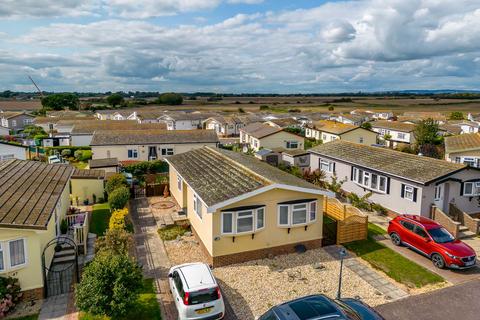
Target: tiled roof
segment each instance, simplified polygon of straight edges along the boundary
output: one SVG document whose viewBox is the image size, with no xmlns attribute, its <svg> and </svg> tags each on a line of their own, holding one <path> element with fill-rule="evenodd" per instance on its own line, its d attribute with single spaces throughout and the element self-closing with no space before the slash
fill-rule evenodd
<svg viewBox="0 0 480 320">
<path fill-rule="evenodd" d="M 379 121 L 375 121 L 371 122 L 373 128 L 380 128 L 398 131 L 405 132 L 411 132 L 415 129 L 415 125 L 413 124 L 405 123 L 397 121 L 377 120 Z"/>
<path fill-rule="evenodd" d="M 423 184 L 427 183 L 467 167 L 463 164 L 458 164 L 436 159 L 401 152 L 386 148 L 367 146 L 353 143 L 342 140 L 335 140 L 335 141 L 314 147 L 308 151 L 317 154 L 347 162 L 356 165 Z"/>
<path fill-rule="evenodd" d="M 102 159 L 93 159 L 89 160 L 89 165 L 90 169 L 97 168 L 102 168 L 109 167 L 118 166 L 118 159 L 116 158 L 104 158 Z"/>
<path fill-rule="evenodd" d="M 248 125 L 241 129 L 243 131 L 249 135 L 254 137 L 260 139 L 273 134 L 283 131 L 283 129 L 266 124 L 262 123 L 252 123 Z"/>
<path fill-rule="evenodd" d="M 75 169 L 72 175 L 72 179 L 101 179 L 105 178 L 105 172 L 104 170 L 100 170 L 82 169 L 75 168 Z"/>
<path fill-rule="evenodd" d="M 321 131 L 338 135 L 341 134 L 348 132 L 355 129 L 360 128 L 357 126 L 329 120 L 318 120 L 320 121 L 316 121 L 311 125 L 308 127 L 312 127 L 317 130 Z"/>
<path fill-rule="evenodd" d="M 32 117 L 35 117 L 32 115 L 28 114 L 24 112 L 4 111 L 6 112 L 0 112 L 0 118 L 2 118 L 9 119 L 17 116 L 24 115 Z"/>
<path fill-rule="evenodd" d="M 286 128 L 286 127 L 298 125 L 298 123 L 295 119 L 291 118 L 284 118 L 282 119 L 273 119 L 269 121 L 281 127 L 282 128 Z"/>
<path fill-rule="evenodd" d="M 472 133 L 470 134 L 464 134 L 453 136 L 445 137 L 445 152 L 447 153 L 458 152 L 463 151 L 476 150 L 480 149 L 480 133 Z"/>
<path fill-rule="evenodd" d="M 93 136 L 90 146 L 113 145 L 136 145 L 151 144 L 200 143 L 215 143 L 219 142 L 217 134 L 214 130 L 165 130 L 152 129 L 148 130 L 129 130 L 107 131 L 96 131 Z"/>
<path fill-rule="evenodd" d="M 77 120 L 75 123 L 71 133 L 74 134 L 93 134 L 96 130 L 108 131 L 131 130 L 159 130 L 157 129 L 165 130 L 167 126 L 163 123 L 139 123 L 134 120 Z M 56 124 L 60 126 L 60 122 Z"/>
<path fill-rule="evenodd" d="M 167 160 L 200 197 L 208 207 L 273 184 L 281 184 L 310 189 L 323 190 L 307 182 L 257 159 L 244 154 L 226 150 L 204 147 L 184 153 L 168 157 Z"/>
<path fill-rule="evenodd" d="M 54 210 L 58 200 L 66 186 L 74 169 L 68 165 L 50 164 L 34 161 L 11 160 L 0 162 L 0 227 L 45 229 Z"/>
</svg>

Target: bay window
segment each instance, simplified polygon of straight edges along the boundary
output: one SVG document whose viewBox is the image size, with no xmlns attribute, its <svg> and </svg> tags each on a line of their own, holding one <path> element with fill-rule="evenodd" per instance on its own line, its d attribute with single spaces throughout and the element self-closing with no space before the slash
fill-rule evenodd
<svg viewBox="0 0 480 320">
<path fill-rule="evenodd" d="M 290 227 L 300 225 L 305 225 L 312 222 L 316 221 L 317 209 L 317 201 L 310 200 L 299 202 L 295 201 L 291 203 L 282 203 L 278 205 L 278 225 L 282 227 Z"/>
<path fill-rule="evenodd" d="M 257 207 L 240 209 L 236 210 L 221 212 L 221 233 L 224 235 L 229 235 L 246 234 L 255 232 L 264 228 L 265 226 L 265 207 L 264 206 L 260 207 Z"/>
<path fill-rule="evenodd" d="M 356 183 L 365 188 L 382 193 L 387 193 L 387 177 L 383 176 L 360 169 L 356 168 L 353 168 L 352 176 L 352 180 Z"/>
</svg>

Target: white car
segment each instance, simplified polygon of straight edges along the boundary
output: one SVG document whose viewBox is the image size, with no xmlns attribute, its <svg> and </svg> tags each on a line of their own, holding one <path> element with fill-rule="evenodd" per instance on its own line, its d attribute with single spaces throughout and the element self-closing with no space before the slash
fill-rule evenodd
<svg viewBox="0 0 480 320">
<path fill-rule="evenodd" d="M 52 155 L 54 156 L 49 156 L 48 159 L 48 163 L 51 164 L 55 164 L 62 163 L 62 162 L 58 155 Z"/>
<path fill-rule="evenodd" d="M 172 293 L 176 307 L 178 311 L 180 320 L 191 320 L 195 319 L 210 320 L 223 319 L 225 311 L 224 302 L 218 285 L 208 265 L 203 263 L 190 263 L 172 267 L 168 274 L 170 289 Z"/>
</svg>

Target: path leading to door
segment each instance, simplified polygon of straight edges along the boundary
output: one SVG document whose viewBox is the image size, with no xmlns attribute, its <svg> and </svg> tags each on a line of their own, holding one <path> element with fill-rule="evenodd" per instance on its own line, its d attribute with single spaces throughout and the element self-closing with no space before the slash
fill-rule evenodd
<svg viewBox="0 0 480 320">
<path fill-rule="evenodd" d="M 153 216 L 146 197 L 132 200 L 130 209 L 135 231 L 135 242 L 137 259 L 143 266 L 144 277 L 153 278 L 157 289 L 157 299 L 161 307 L 162 313 L 162 318 L 166 320 L 177 319 L 178 315 L 176 311 L 173 299 L 169 292 L 168 273 L 170 267 L 170 263 L 162 241 L 157 232 L 159 227 Z"/>
</svg>

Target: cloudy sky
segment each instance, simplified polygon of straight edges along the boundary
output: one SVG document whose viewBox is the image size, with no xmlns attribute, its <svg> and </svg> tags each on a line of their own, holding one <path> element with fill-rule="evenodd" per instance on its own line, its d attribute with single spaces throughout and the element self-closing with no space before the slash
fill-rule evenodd
<svg viewBox="0 0 480 320">
<path fill-rule="evenodd" d="M 32 76 L 44 91 L 117 91 L 121 90 L 247 92 L 331 92 L 418 89 L 480 89 L 480 0 L 357 0 L 351 1 L 263 0 L 0 0 L 0 90 L 34 90 L 27 77 Z"/>
</svg>

